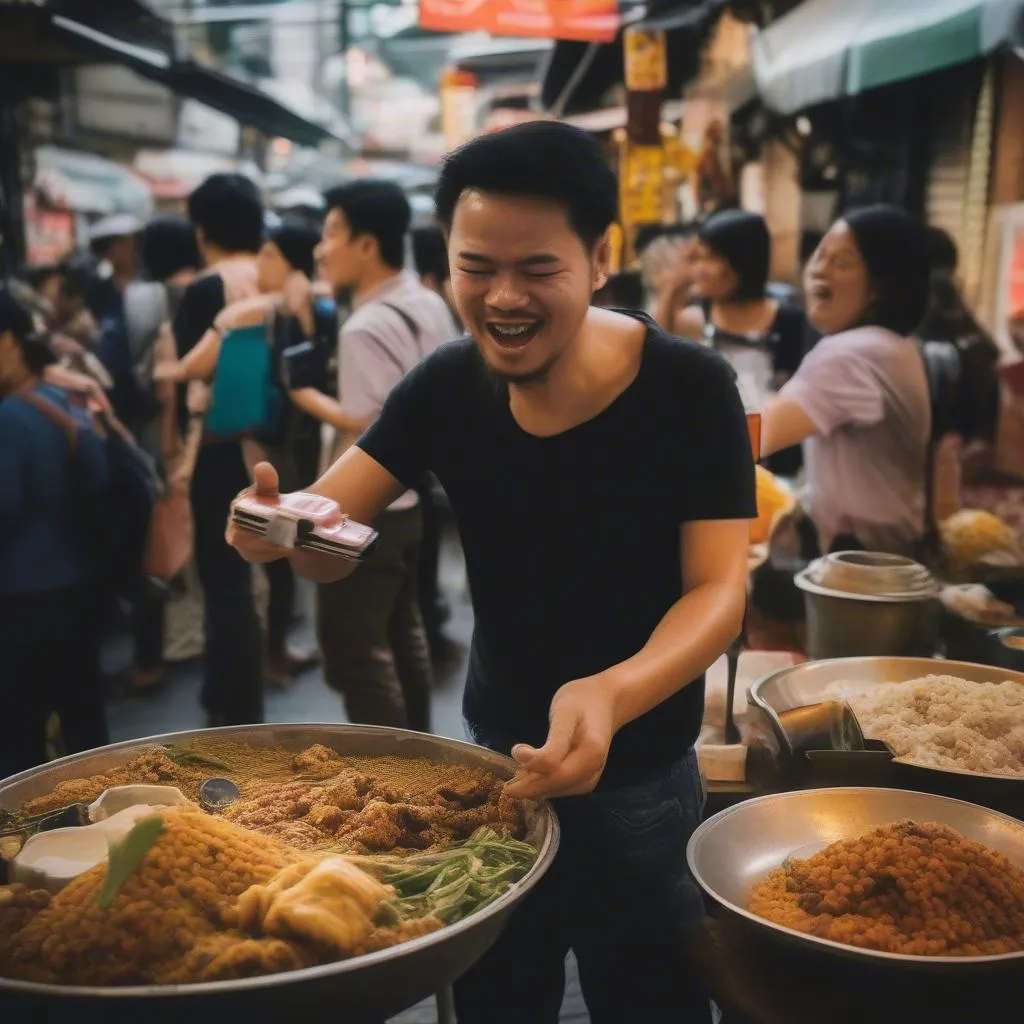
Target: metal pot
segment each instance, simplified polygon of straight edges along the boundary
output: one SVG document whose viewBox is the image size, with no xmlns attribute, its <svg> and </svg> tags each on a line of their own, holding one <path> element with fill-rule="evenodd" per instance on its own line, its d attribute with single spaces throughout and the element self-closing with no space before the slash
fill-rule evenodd
<svg viewBox="0 0 1024 1024">
<path fill-rule="evenodd" d="M 936 649 L 938 618 L 938 585 L 926 568 L 908 558 L 878 552 L 838 552 L 817 560 L 796 576 L 795 583 L 804 593 L 807 624 L 807 652 L 812 660 L 842 657 L 880 656 L 930 656 Z"/>
<path fill-rule="evenodd" d="M 445 988 L 475 963 L 498 938 L 514 908 L 550 868 L 558 846 L 559 828 L 553 809 L 547 803 L 537 805 L 529 823 L 529 839 L 538 849 L 538 858 L 526 877 L 493 903 L 464 920 L 419 939 L 361 957 L 302 970 L 251 979 L 177 986 L 159 985 L 99 988 L 40 984 L 0 978 L 0 1020 L 64 1020 L 63 1014 L 87 1014 L 110 1024 L 205 1022 L 220 1024 L 232 1017 L 273 1021 L 303 1017 L 329 1019 L 338 1024 L 355 1024 L 384 1019 Z M 0 809 L 15 810 L 27 800 L 51 792 L 59 781 L 97 774 L 130 760 L 151 746 L 217 738 L 246 742 L 254 746 L 281 746 L 296 753 L 318 742 L 350 756 L 398 756 L 460 763 L 488 769 L 505 778 L 515 769 L 512 760 L 471 744 L 396 729 L 367 726 L 306 724 L 247 726 L 174 733 L 114 745 L 68 757 L 0 782 Z"/>
</svg>

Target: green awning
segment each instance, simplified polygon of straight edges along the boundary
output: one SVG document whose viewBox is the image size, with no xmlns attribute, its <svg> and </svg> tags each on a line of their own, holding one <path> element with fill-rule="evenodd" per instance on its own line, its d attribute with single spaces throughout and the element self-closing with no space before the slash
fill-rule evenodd
<svg viewBox="0 0 1024 1024">
<path fill-rule="evenodd" d="M 753 42 L 753 63 L 759 91 L 767 107 L 782 113 L 790 113 L 981 58 L 1001 47 L 1024 43 L 1024 0 L 808 0 L 757 34 Z"/>
</svg>

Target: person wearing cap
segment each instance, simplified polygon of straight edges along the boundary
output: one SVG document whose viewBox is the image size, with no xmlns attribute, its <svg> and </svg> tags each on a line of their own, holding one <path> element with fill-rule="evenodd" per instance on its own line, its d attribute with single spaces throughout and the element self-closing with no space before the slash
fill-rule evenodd
<svg viewBox="0 0 1024 1024">
<path fill-rule="evenodd" d="M 86 291 L 86 305 L 99 325 L 112 317 L 119 318 L 123 316 L 123 293 L 127 286 L 138 275 L 139 263 L 137 236 L 143 226 L 137 218 L 129 214 L 120 214 L 100 219 L 89 231 L 90 248 L 98 263 L 97 274 Z"/>
</svg>

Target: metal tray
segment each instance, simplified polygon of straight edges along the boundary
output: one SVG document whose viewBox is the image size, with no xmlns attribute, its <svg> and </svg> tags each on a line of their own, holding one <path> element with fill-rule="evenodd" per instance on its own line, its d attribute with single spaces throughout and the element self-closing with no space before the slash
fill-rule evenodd
<svg viewBox="0 0 1024 1024">
<path fill-rule="evenodd" d="M 538 858 L 528 874 L 499 899 L 466 919 L 431 934 L 376 953 L 312 968 L 250 979 L 175 986 L 87 987 L 32 983 L 0 977 L 0 1020 L 51 1020 L 68 1011 L 98 1014 L 107 1024 L 196 1021 L 221 1023 L 235 1013 L 253 1020 L 288 1020 L 300 1013 L 316 1013 L 338 1024 L 355 1024 L 386 1018 L 441 990 L 471 967 L 499 937 L 512 910 L 549 870 L 558 846 L 559 826 L 551 805 L 541 802 L 529 816 L 528 838 L 538 849 Z M 486 768 L 507 779 L 516 763 L 484 748 L 445 738 L 382 727 L 320 724 L 292 724 L 231 727 L 166 734 L 112 745 L 59 760 L 0 782 L 0 809 L 15 810 L 28 800 L 51 792 L 58 782 L 99 773 L 127 761 L 151 746 L 214 738 L 229 739 L 257 746 L 280 746 L 296 753 L 317 742 L 347 755 L 420 757 Z"/>
<path fill-rule="evenodd" d="M 747 910 L 751 888 L 795 852 L 804 857 L 840 839 L 857 837 L 880 826 L 908 819 L 943 823 L 1005 855 L 1015 864 L 1024 869 L 1024 823 L 971 803 L 936 795 L 881 788 L 835 788 L 775 794 L 747 801 L 714 815 L 695 830 L 687 846 L 687 860 L 694 879 L 711 898 L 764 934 L 854 960 L 900 964 L 916 969 L 962 970 L 1010 967 L 1014 970 L 1024 969 L 1024 952 L 974 957 L 915 956 L 863 949 L 810 935 L 768 921 Z"/>
<path fill-rule="evenodd" d="M 828 689 L 838 682 L 848 681 L 860 688 L 866 683 L 880 684 L 907 681 L 927 675 L 950 675 L 977 682 L 1000 682 L 1012 679 L 1024 686 L 1024 673 L 979 664 L 939 659 L 900 657 L 859 657 L 831 659 L 808 662 L 772 673 L 751 686 L 747 699 L 764 713 L 776 737 L 785 750 L 786 737 L 778 716 L 782 712 L 832 699 L 842 699 L 844 694 Z M 1002 788 L 1024 788 L 1019 777 L 959 769 L 942 769 L 905 759 L 897 759 L 893 764 L 913 767 L 915 771 L 932 773 L 937 779 L 946 776 L 978 779 Z"/>
</svg>

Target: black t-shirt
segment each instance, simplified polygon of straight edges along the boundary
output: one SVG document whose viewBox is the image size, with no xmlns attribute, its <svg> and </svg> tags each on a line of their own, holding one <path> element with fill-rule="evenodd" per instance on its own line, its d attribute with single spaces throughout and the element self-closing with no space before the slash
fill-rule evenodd
<svg viewBox="0 0 1024 1024">
<path fill-rule="evenodd" d="M 706 348 L 668 336 L 649 323 L 637 379 L 597 417 L 553 437 L 540 438 L 522 431 L 510 412 L 507 385 L 493 375 L 468 339 L 447 344 L 419 364 L 392 390 L 377 421 L 358 444 L 402 483 L 413 484 L 427 470 L 435 472 L 451 501 L 463 543 L 476 620 L 464 706 L 467 719 L 512 744 L 545 742 L 550 701 L 561 684 L 597 673 L 636 654 L 681 593 L 680 526 L 687 521 L 751 518 L 756 510 L 751 450 L 742 405 L 728 364 Z M 697 739 L 703 712 L 704 685 L 701 677 L 619 732 L 614 740 L 603 784 L 640 780 L 680 757 Z"/>
<path fill-rule="evenodd" d="M 184 293 L 174 319 L 173 327 L 179 359 L 183 357 L 196 346 L 210 328 L 226 303 L 223 279 L 217 274 L 205 274 L 190 283 Z"/>
<path fill-rule="evenodd" d="M 205 274 L 197 278 L 188 285 L 183 294 L 172 324 L 178 356 L 180 360 L 196 346 L 210 328 L 226 303 L 223 280 L 219 274 Z M 188 419 L 186 401 L 186 388 L 178 387 L 178 414 L 180 426 L 183 432 Z"/>
</svg>

